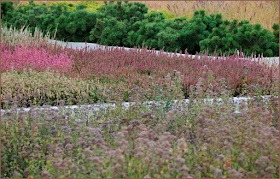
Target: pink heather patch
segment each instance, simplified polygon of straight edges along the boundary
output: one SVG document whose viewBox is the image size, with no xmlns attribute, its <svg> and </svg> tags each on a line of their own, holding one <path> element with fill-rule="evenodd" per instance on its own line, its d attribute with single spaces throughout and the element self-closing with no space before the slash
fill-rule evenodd
<svg viewBox="0 0 280 179">
<path fill-rule="evenodd" d="M 144 78 L 152 77 L 159 83 L 168 73 L 173 74 L 175 69 L 183 75 L 182 84 L 183 88 L 189 90 L 191 85 L 196 85 L 199 78 L 204 78 L 206 89 L 208 85 L 207 79 L 210 74 L 209 70 L 211 70 L 212 75 L 217 81 L 223 78 L 229 83 L 229 87 L 233 89 L 241 88 L 242 84 L 251 85 L 259 83 L 264 86 L 268 86 L 271 85 L 271 81 L 274 81 L 273 77 L 275 73 L 278 73 L 278 69 L 271 68 L 262 64 L 262 62 L 258 62 L 247 59 L 242 60 L 237 57 L 237 55 L 227 56 L 225 60 L 212 57 L 202 56 L 201 61 L 197 57 L 192 59 L 188 57 L 171 57 L 165 54 L 161 53 L 157 55 L 153 52 L 149 52 L 144 47 L 140 53 L 140 49 L 127 51 L 120 48 L 102 50 L 102 49 L 90 49 L 88 52 L 84 49 L 81 50 L 67 49 L 68 53 L 72 55 L 77 70 L 76 70 L 80 77 L 86 78 L 89 77 L 94 76 L 98 78 L 107 78 L 117 80 L 121 79 L 127 82 L 131 85 L 139 82 L 141 83 Z M 133 79 L 133 75 L 139 75 Z M 203 67 L 207 66 L 208 70 Z"/>
<path fill-rule="evenodd" d="M 35 69 L 44 70 L 48 67 L 49 67 L 56 70 L 63 69 L 70 69 L 72 66 L 73 61 L 72 60 L 67 54 L 67 52 L 63 53 L 58 54 L 60 55 L 55 55 L 48 53 L 45 49 L 41 48 L 39 49 L 35 46 L 38 44 L 26 44 L 25 46 L 21 47 L 22 46 L 18 46 L 11 48 L 4 48 L 5 45 L 2 45 L 2 52 L 1 57 L 2 63 L 1 65 L 4 71 L 8 70 L 17 69 L 23 69 L 24 67 L 29 68 Z"/>
</svg>

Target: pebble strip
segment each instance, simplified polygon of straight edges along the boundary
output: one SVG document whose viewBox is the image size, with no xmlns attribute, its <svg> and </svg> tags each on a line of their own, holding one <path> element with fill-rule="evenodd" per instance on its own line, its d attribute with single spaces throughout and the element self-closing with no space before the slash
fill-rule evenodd
<svg viewBox="0 0 280 179">
<path fill-rule="evenodd" d="M 108 110 L 115 109 L 117 105 L 113 103 L 105 103 L 101 104 L 83 105 L 59 106 L 47 106 L 30 108 L 17 108 L 17 115 L 21 112 L 25 112 L 41 110 L 61 111 L 61 109 L 64 115 L 66 111 L 71 112 L 72 116 L 75 116 L 75 114 L 83 113 L 86 111 L 88 115 L 88 119 L 91 115 L 95 115 L 98 111 L 102 110 L 106 113 Z M 248 105 L 248 100 L 253 99 L 249 97 L 235 97 L 233 98 L 229 98 L 228 102 L 220 98 L 214 99 L 204 99 L 204 104 L 211 105 L 215 104 L 219 105 L 228 103 L 229 104 L 234 104 L 235 108 L 235 113 L 240 113 L 240 106 L 243 102 Z M 186 108 L 190 104 L 190 100 L 189 99 L 185 99 L 183 100 L 171 100 L 169 105 L 170 109 L 179 109 Z M 167 103 L 166 101 L 148 101 L 150 102 L 145 102 L 141 104 L 140 105 L 148 107 L 156 106 L 157 107 L 164 107 L 168 104 Z M 135 102 L 125 102 L 121 104 L 121 105 L 124 110 L 128 110 L 131 107 L 137 103 Z M 273 96 L 268 95 L 266 96 L 261 96 L 261 97 L 265 103 L 266 105 L 268 100 Z M 5 116 L 5 113 L 15 111 L 13 110 L 5 110 L 1 109 L 1 116 Z M 196 100 L 194 100 L 192 104 L 196 104 Z M 280 96 L 276 96 L 277 99 Z"/>
</svg>

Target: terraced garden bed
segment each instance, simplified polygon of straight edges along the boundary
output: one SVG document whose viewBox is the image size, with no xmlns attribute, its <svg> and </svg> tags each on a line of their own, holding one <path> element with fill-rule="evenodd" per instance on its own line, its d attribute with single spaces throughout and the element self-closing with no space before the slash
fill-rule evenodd
<svg viewBox="0 0 280 179">
<path fill-rule="evenodd" d="M 1 177 L 8 178 L 166 178 L 279 178 L 279 132 L 279 63 L 268 61 L 263 58 L 255 59 L 247 57 L 240 53 L 232 56 L 184 55 L 174 55 L 145 48 L 131 49 L 98 46 L 97 44 L 87 44 L 87 48 L 75 49 L 86 44 L 77 44 L 71 48 L 52 45 L 51 40 L 38 31 L 33 35 L 26 30 L 19 32 L 2 28 L 1 71 Z"/>
</svg>

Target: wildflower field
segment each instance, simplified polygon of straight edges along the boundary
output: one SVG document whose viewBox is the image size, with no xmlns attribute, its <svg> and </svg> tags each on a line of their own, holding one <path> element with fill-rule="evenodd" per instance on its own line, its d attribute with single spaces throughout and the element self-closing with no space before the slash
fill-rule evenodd
<svg viewBox="0 0 280 179">
<path fill-rule="evenodd" d="M 193 58 L 186 56 L 172 56 L 162 53 L 156 54 L 154 50 L 150 51 L 148 47 L 134 48 L 128 51 L 123 48 L 103 49 L 72 49 L 50 43 L 50 37 L 37 29 L 32 33 L 26 28 L 16 30 L 2 25 L 1 30 L 1 110 L 6 112 L 1 113 L 1 177 L 6 178 L 148 178 L 279 178 L 279 65 L 268 65 L 261 57 L 256 60 L 241 54 L 225 55 L 221 58 L 217 58 L 219 54 L 202 54 Z M 62 107 L 71 105 L 100 104 L 114 104 L 116 106 L 94 111 L 89 107 L 85 110 L 75 110 L 74 114 Z M 242 103 L 237 113 L 233 102 L 228 102 L 234 97 L 252 97 L 246 103 Z M 163 105 L 152 104 L 148 106 L 143 103 L 147 101 L 161 102 Z M 135 102 L 126 109 L 120 106 L 125 102 Z M 214 99 L 212 104 L 205 103 L 204 99 Z M 189 103 L 184 106 L 182 101 L 188 99 Z M 223 104 L 218 104 L 217 99 L 222 100 Z M 45 110 L 36 110 L 40 106 Z M 22 108 L 30 108 L 27 112 Z M 57 106 L 58 110 L 51 107 Z M 263 100 L 264 95 L 267 100 Z"/>
</svg>

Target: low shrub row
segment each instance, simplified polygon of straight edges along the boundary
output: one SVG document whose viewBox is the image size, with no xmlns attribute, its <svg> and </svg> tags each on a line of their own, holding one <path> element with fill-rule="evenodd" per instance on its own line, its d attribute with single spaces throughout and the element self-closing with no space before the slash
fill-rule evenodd
<svg viewBox="0 0 280 179">
<path fill-rule="evenodd" d="M 173 52 L 187 49 L 189 53 L 194 54 L 197 52 L 203 53 L 208 49 L 209 53 L 218 52 L 226 52 L 232 55 L 236 49 L 241 50 L 249 56 L 253 53 L 262 54 L 265 56 L 279 56 L 279 24 L 273 24 L 274 33 L 262 28 L 260 24 L 251 25 L 248 20 L 239 22 L 236 20 L 231 21 L 223 20 L 221 14 L 213 14 L 207 15 L 204 10 L 196 11 L 192 19 L 188 21 L 185 17 L 173 19 L 175 20 L 166 19 L 162 12 L 153 11 L 148 14 L 148 9 L 144 4 L 136 2 L 104 2 L 105 4 L 99 8 L 97 12 L 88 12 L 83 4 L 77 5 L 75 11 L 68 10 L 65 4 L 54 5 L 47 8 L 45 4 L 41 5 L 37 5 L 31 1 L 29 5 L 17 9 L 13 9 L 7 2 L 2 2 L 3 20 L 10 26 L 14 26 L 18 29 L 27 24 L 34 32 L 35 26 L 46 32 L 49 31 L 59 40 L 78 42 L 86 42 L 100 43 L 104 45 L 108 45 L 132 47 L 142 45 L 157 49 L 164 49 Z"/>
</svg>

